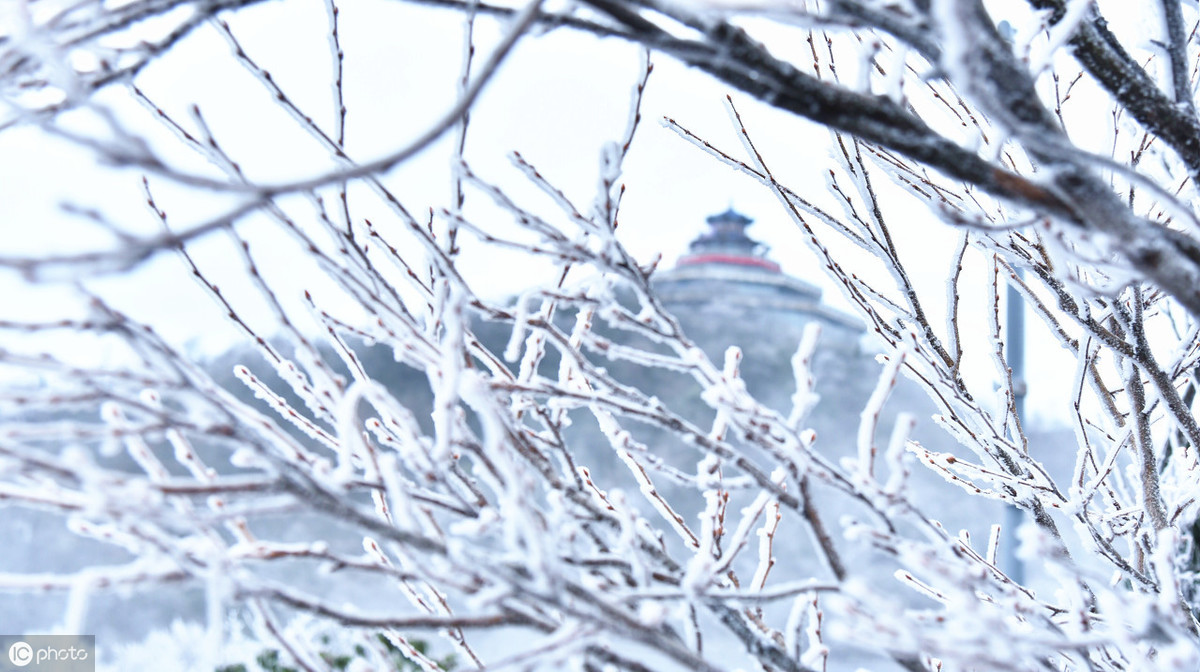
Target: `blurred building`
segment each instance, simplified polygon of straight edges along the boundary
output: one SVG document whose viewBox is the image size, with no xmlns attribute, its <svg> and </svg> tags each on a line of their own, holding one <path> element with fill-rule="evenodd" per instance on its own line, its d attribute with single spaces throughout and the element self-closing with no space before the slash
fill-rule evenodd
<svg viewBox="0 0 1200 672">
<path fill-rule="evenodd" d="M 784 273 L 779 264 L 767 258 L 768 247 L 748 237 L 746 229 L 753 223 L 752 219 L 730 208 L 707 218 L 708 229 L 690 243 L 688 253 L 679 259 L 675 268 L 659 273 L 655 280 L 655 287 L 661 300 L 682 318 L 697 312 L 727 325 L 731 316 L 739 316 L 752 323 L 775 326 L 781 322 L 792 328 L 770 333 L 785 339 L 792 330 L 813 321 L 820 322 L 827 336 L 824 340 L 840 350 L 857 349 L 863 330 L 862 322 L 821 303 L 821 289 L 810 283 Z"/>
<path fill-rule="evenodd" d="M 804 421 L 804 428 L 816 431 L 815 449 L 834 464 L 857 455 L 856 439 L 863 411 L 878 382 L 882 367 L 875 356 L 881 349 L 859 319 L 824 304 L 821 290 L 807 280 L 788 275 L 768 256 L 769 248 L 747 235 L 754 220 L 732 209 L 707 217 L 707 228 L 693 240 L 674 268 L 657 272 L 653 283 L 660 299 L 678 320 L 688 338 L 695 342 L 719 367 L 730 345 L 742 350 L 740 372 L 749 392 L 761 403 L 787 418 L 797 389 L 791 361 L 809 324 L 819 324 L 821 333 L 811 369 L 820 400 Z M 1000 518 L 1000 507 L 993 502 L 968 495 L 931 472 L 913 464 L 912 479 L 922 505 L 949 530 L 968 529 L 978 539 Z M 700 427 L 708 428 L 716 412 L 701 398 L 699 385 L 686 374 L 614 364 L 609 370 L 621 381 L 667 401 L 673 410 Z M 962 448 L 932 420 L 937 410 L 922 388 L 902 376 L 883 408 L 874 436 L 881 451 L 887 444 L 896 416 L 901 412 L 911 413 L 918 422 L 912 438 L 938 452 L 960 452 Z M 638 436 L 666 461 L 685 471 L 701 457 L 696 450 L 657 428 L 644 427 Z M 820 514 L 834 526 L 842 515 L 861 515 L 840 496 L 829 492 Z"/>
</svg>

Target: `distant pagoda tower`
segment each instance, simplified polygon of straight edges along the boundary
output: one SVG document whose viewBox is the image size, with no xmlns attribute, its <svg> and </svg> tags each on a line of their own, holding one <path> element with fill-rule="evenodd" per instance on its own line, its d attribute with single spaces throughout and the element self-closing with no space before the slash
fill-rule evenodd
<svg viewBox="0 0 1200 672">
<path fill-rule="evenodd" d="M 690 243 L 688 253 L 679 259 L 675 268 L 656 274 L 655 286 L 662 301 L 677 314 L 702 314 L 707 319 L 722 321 L 732 318 L 758 324 L 760 328 L 788 325 L 796 328 L 815 319 L 843 337 L 835 340 L 856 345 L 864 327 L 857 319 L 822 304 L 820 288 L 784 273 L 778 263 L 767 259 L 768 246 L 747 236 L 746 229 L 755 221 L 731 208 L 707 218 L 708 229 Z"/>
<path fill-rule="evenodd" d="M 731 207 L 724 212 L 710 216 L 706 220 L 710 229 L 691 242 L 689 246 L 690 253 L 679 260 L 678 265 L 683 266 L 706 264 L 726 264 L 738 266 L 750 266 L 764 269 L 772 273 L 782 273 L 779 265 L 765 258 L 766 246 L 748 237 L 745 229 L 753 223 L 752 219 L 735 211 Z"/>
</svg>

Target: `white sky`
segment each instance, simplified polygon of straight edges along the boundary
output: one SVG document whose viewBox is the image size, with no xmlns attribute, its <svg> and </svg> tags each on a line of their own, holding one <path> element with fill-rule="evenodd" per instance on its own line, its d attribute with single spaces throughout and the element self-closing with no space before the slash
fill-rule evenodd
<svg viewBox="0 0 1200 672">
<path fill-rule="evenodd" d="M 630 89 L 638 73 L 639 51 L 626 43 L 565 31 L 524 39 L 484 93 L 473 113 L 466 156 L 478 174 L 510 191 L 519 200 L 547 203 L 510 165 L 506 154 L 516 149 L 584 209 L 594 197 L 600 148 L 620 136 L 626 122 Z M 666 58 L 657 58 L 643 107 L 645 119 L 626 165 L 621 235 L 643 262 L 660 252 L 669 266 L 704 225 L 704 217 L 732 205 L 757 220 L 750 235 L 769 244 L 785 271 L 821 285 L 830 304 L 850 310 L 833 284 L 820 272 L 797 231 L 768 190 L 705 156 L 657 123 L 667 115 L 725 150 L 740 150 L 722 101 L 727 88 Z M 341 32 L 345 56 L 349 154 L 368 160 L 406 143 L 453 104 L 461 54 L 461 16 L 387 0 L 359 0 L 342 5 Z M 95 249 L 115 242 L 60 209 L 65 202 L 100 210 L 131 233 L 154 233 L 159 225 L 144 206 L 140 173 L 101 165 L 91 154 L 33 128 L 0 133 L 0 253 Z M 214 28 L 203 27 L 137 80 L 155 101 L 186 124 L 188 106 L 198 104 L 217 138 L 251 175 L 272 182 L 318 174 L 332 166 L 325 152 L 292 124 L 234 59 Z M 249 53 L 267 69 L 296 102 L 328 128 L 333 116 L 325 10 L 315 2 L 264 3 L 238 13 L 232 27 Z M 172 340 L 211 350 L 237 335 L 175 257 L 165 254 L 132 274 L 87 283 L 133 317 L 153 324 Z M 803 195 L 835 208 L 824 188 L 828 133 L 733 92 L 735 101 L 773 168 Z M 901 250 L 933 311 L 941 313 L 955 233 L 915 202 L 890 193 L 892 220 Z M 336 296 L 286 240 L 254 217 L 240 227 L 289 306 L 308 288 L 322 301 Z M 1030 320 L 1030 410 L 1033 421 L 1066 416 L 1073 359 L 1064 358 L 1036 320 Z M 422 212 L 450 202 L 448 138 L 385 178 L 411 211 Z M 550 267 L 476 247 L 466 247 L 463 263 L 482 295 L 498 298 L 546 280 Z M 0 316 L 9 319 L 53 319 L 80 309 L 74 295 L 60 284 L 29 286 L 0 273 Z M 229 197 L 193 192 L 152 178 L 154 194 L 177 228 L 201 221 L 231 205 Z M 121 90 L 113 88 L 99 98 L 187 169 L 206 170 Z M 193 247 L 205 270 L 227 287 L 238 288 L 243 268 L 224 235 Z M 966 324 L 985 326 L 985 281 L 978 269 L 967 273 Z M 482 59 L 499 34 L 498 23 L 482 17 L 476 30 Z M 386 227 L 390 214 L 363 198 L 352 213 Z M 803 61 L 808 44 L 785 35 L 776 48 Z M 494 215 L 471 193 L 466 214 L 484 221 Z M 973 375 L 994 378 L 982 356 Z M 70 119 L 82 129 L 92 122 L 84 112 Z M 247 314 L 262 314 L 262 306 L 246 300 Z M 301 216 L 308 207 L 302 200 L 288 206 Z M 45 349 L 48 340 L 20 346 Z"/>
</svg>

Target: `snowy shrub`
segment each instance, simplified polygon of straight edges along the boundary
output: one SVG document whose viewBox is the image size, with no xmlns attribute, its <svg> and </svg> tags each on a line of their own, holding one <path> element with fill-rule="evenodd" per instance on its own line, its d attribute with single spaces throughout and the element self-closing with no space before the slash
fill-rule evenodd
<svg viewBox="0 0 1200 672">
<path fill-rule="evenodd" d="M 261 669 L 330 670 L 405 669 L 614 669 L 1195 670 L 1200 658 L 1196 604 L 1200 426 L 1195 415 L 1200 338 L 1200 226 L 1195 178 L 1200 169 L 1200 121 L 1194 102 L 1197 8 L 1191 3 L 954 0 L 741 2 L 416 0 L 372 3 L 224 0 L 16 0 L 5 7 L 0 42 L 0 144 L 16 185 L 29 173 L 70 193 L 52 215 L 32 208 L 8 219 L 0 261 L 8 309 L 0 322 L 0 500 L 8 526 L 37 521 L 22 554 L 0 564 L 0 591 L 62 597 L 60 630 L 105 627 L 88 616 L 106 598 L 146 605 L 176 589 L 202 595 L 207 647 L 234 640 L 229 614 L 247 618 Z M 765 403 L 742 375 L 747 349 L 707 354 L 655 292 L 656 259 L 638 241 L 662 227 L 646 200 L 690 200 L 649 169 L 666 151 L 681 180 L 708 165 L 771 201 L 883 350 L 872 393 L 830 437 L 812 432 L 823 386 L 812 365 L 825 346 L 814 328 L 772 364 L 790 385 L 789 403 Z M 1074 436 L 1031 447 L 1022 407 L 1027 383 L 1013 373 L 1020 305 L 1066 373 L 1053 405 Z M 629 111 L 590 110 L 568 98 L 592 74 L 617 72 L 633 84 Z M 984 520 L 974 538 L 939 521 L 979 499 L 1017 507 L 1027 522 Z M 722 125 L 693 128 L 670 101 L 698 83 L 724 108 Z M 221 334 L 257 353 L 216 374 L 190 337 Z M 883 423 L 898 384 L 921 388 L 935 412 Z M 666 397 L 630 383 L 629 370 L 687 384 Z M 506 155 L 522 123 L 547 149 Z M 936 424 L 949 440 L 943 447 L 910 433 L 915 424 Z M 65 527 L 78 542 L 34 536 Z M 519 275 L 516 299 L 493 290 Z M 703 418 L 682 411 L 689 398 L 704 402 Z M 4 195 L 22 209 L 34 193 Z"/>
</svg>

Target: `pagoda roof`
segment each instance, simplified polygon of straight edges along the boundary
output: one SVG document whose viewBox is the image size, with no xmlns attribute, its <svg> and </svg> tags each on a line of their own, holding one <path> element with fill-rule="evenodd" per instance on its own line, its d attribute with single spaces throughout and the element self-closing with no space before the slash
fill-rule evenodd
<svg viewBox="0 0 1200 672">
<path fill-rule="evenodd" d="M 757 310 L 807 315 L 857 331 L 863 330 L 862 322 L 822 304 L 820 288 L 783 272 L 779 264 L 767 258 L 768 246 L 746 235 L 746 229 L 755 220 L 730 208 L 706 218 L 708 229 L 690 242 L 688 253 L 680 257 L 675 268 L 656 274 L 656 284 L 663 299 L 670 305 L 720 303 Z"/>
<path fill-rule="evenodd" d="M 706 218 L 707 223 L 711 226 L 721 223 L 727 222 L 737 224 L 743 227 L 749 226 L 754 220 L 736 211 L 730 206 L 726 211 L 712 215 Z"/>
<path fill-rule="evenodd" d="M 766 246 L 746 236 L 746 228 L 753 223 L 753 219 L 731 209 L 706 217 L 708 229 L 689 244 L 690 254 L 680 260 L 679 265 L 688 265 L 700 263 L 723 263 L 748 266 L 757 266 L 773 272 L 780 272 L 778 265 L 765 259 Z"/>
</svg>

